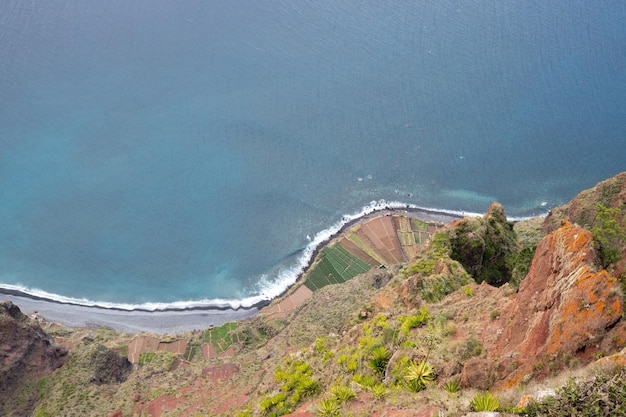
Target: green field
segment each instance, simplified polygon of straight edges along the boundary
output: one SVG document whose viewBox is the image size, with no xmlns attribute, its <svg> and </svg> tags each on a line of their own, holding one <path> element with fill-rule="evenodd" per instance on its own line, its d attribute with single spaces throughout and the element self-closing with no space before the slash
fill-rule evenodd
<svg viewBox="0 0 626 417">
<path fill-rule="evenodd" d="M 351 279 L 357 275 L 366 272 L 370 269 L 369 265 L 352 255 L 348 251 L 338 244 L 324 248 L 319 255 L 319 260 L 312 268 L 309 272 L 305 282 L 306 286 L 313 291 L 317 290 L 327 285 L 341 283 Z"/>
<path fill-rule="evenodd" d="M 206 331 L 204 335 L 204 339 L 206 343 L 211 343 L 215 348 L 218 354 L 223 352 L 227 350 L 231 345 L 233 341 L 231 337 L 231 332 L 237 328 L 238 324 L 235 322 L 230 322 L 218 327 L 216 327 Z"/>
<path fill-rule="evenodd" d="M 415 231 L 419 230 L 424 231 L 428 231 L 429 224 L 428 226 L 428 224 L 417 219 L 411 219 L 411 225 L 413 230 Z"/>
</svg>

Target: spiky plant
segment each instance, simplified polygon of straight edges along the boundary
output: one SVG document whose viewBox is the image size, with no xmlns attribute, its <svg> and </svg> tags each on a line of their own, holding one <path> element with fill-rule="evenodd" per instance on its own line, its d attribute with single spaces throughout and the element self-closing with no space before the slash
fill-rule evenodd
<svg viewBox="0 0 626 417">
<path fill-rule="evenodd" d="M 449 393 L 456 393 L 460 391 L 461 387 L 457 379 L 452 379 L 447 382 L 447 383 L 443 385 L 443 389 Z"/>
<path fill-rule="evenodd" d="M 427 383 L 435 379 L 435 373 L 433 368 L 425 361 L 420 361 L 419 363 L 411 362 L 408 366 L 406 371 L 405 378 L 407 385 L 411 390 L 417 392 L 422 390 L 426 388 Z"/>
<path fill-rule="evenodd" d="M 331 388 L 331 392 L 336 401 L 340 403 L 350 401 L 356 398 L 356 394 L 353 389 L 348 386 L 344 385 L 337 385 L 332 387 Z"/>
<path fill-rule="evenodd" d="M 372 394 L 375 400 L 383 400 L 387 395 L 387 388 L 382 384 L 375 384 L 371 389 Z"/>
<path fill-rule="evenodd" d="M 316 411 L 316 415 L 322 417 L 335 417 L 339 416 L 340 408 L 338 403 L 333 399 L 323 399 L 318 405 Z"/>
<path fill-rule="evenodd" d="M 353 381 L 358 384 L 364 387 L 371 388 L 375 385 L 377 384 L 377 380 L 374 376 L 358 374 L 354 376 Z"/>
<path fill-rule="evenodd" d="M 470 402 L 470 407 L 472 411 L 478 412 L 487 411 L 489 412 L 498 410 L 499 405 L 499 400 L 492 394 L 488 392 L 483 393 L 485 394 L 477 394 Z"/>
<path fill-rule="evenodd" d="M 310 396 L 319 393 L 320 389 L 319 383 L 311 378 L 309 377 L 307 378 L 303 378 L 299 385 L 296 388 L 296 392 L 304 396 Z"/>
<path fill-rule="evenodd" d="M 388 349 L 381 345 L 380 345 L 373 348 L 371 352 L 371 357 L 368 362 L 369 366 L 375 373 L 380 374 L 384 374 L 387 364 L 391 357 L 391 353 Z"/>
</svg>

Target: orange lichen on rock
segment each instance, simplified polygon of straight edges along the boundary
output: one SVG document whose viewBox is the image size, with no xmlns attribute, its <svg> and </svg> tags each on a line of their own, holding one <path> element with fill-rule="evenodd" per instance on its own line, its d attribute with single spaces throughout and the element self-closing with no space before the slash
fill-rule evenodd
<svg viewBox="0 0 626 417">
<path fill-rule="evenodd" d="M 501 310 L 501 320 L 489 324 L 486 333 L 498 336 L 484 340 L 488 355 L 503 364 L 514 360 L 517 366 L 509 372 L 506 366 L 500 366 L 502 373 L 495 386 L 502 388 L 516 385 L 527 373 L 532 372 L 532 364 L 542 361 L 551 361 L 566 354 L 574 355 L 588 348 L 594 349 L 600 343 L 608 328 L 620 320 L 624 308 L 619 282 L 604 270 L 598 271 L 591 233 L 565 221 L 561 227 L 544 238 L 538 246 L 528 275 L 520 285 L 518 294 Z"/>
</svg>

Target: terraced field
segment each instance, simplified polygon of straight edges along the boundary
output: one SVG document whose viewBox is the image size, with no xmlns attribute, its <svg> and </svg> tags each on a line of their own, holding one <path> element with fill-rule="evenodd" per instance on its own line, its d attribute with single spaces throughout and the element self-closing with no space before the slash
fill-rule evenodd
<svg viewBox="0 0 626 417">
<path fill-rule="evenodd" d="M 335 284 L 344 282 L 359 274 L 366 272 L 372 267 L 360 259 L 338 244 L 334 244 L 323 249 L 320 255 L 317 264 L 311 270 L 304 284 L 313 291 L 330 284 Z"/>
<path fill-rule="evenodd" d="M 375 217 L 357 225 L 343 232 L 334 242 L 323 249 L 305 276 L 305 286 L 314 291 L 327 285 L 344 282 L 359 274 L 367 271 L 373 267 L 379 267 L 383 265 L 403 263 L 414 257 L 420 247 L 436 230 L 438 226 L 434 224 L 428 224 L 417 219 L 397 214 Z"/>
</svg>

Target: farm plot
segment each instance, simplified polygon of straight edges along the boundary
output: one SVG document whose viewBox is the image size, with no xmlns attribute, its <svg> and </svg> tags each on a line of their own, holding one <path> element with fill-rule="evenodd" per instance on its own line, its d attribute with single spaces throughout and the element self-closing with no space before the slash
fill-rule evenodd
<svg viewBox="0 0 626 417">
<path fill-rule="evenodd" d="M 312 268 L 305 282 L 306 286 L 313 291 L 317 290 L 327 285 L 345 282 L 357 275 L 368 271 L 370 266 L 350 253 L 340 245 L 335 244 L 322 250 L 320 254 L 319 260 Z"/>
</svg>

